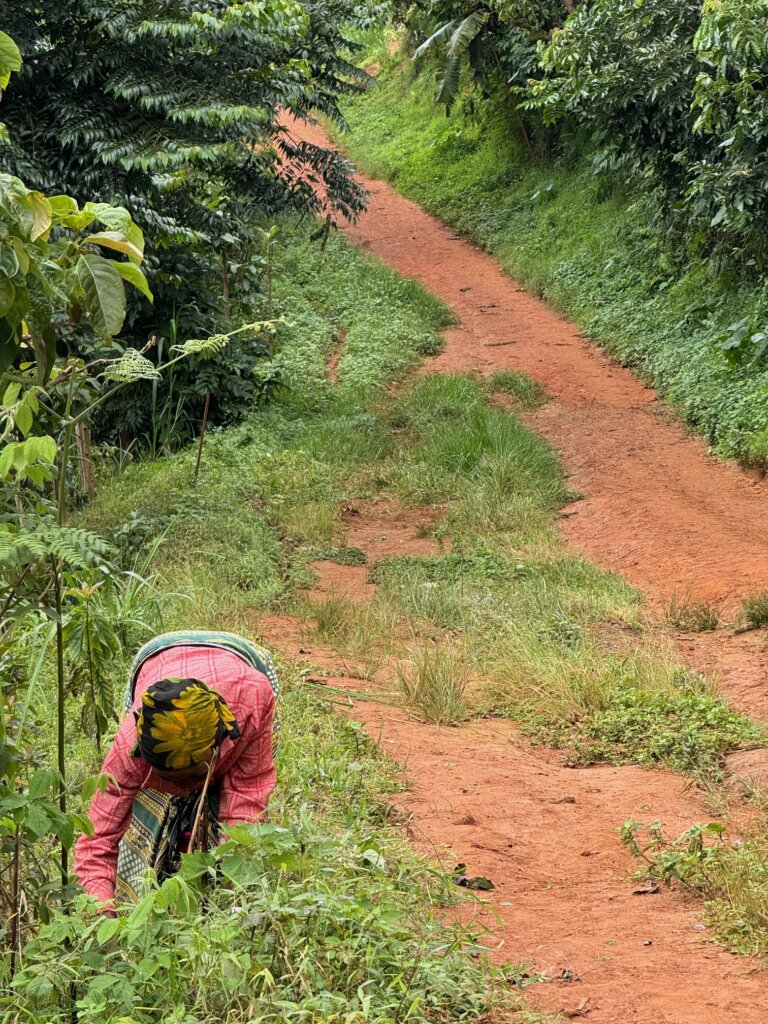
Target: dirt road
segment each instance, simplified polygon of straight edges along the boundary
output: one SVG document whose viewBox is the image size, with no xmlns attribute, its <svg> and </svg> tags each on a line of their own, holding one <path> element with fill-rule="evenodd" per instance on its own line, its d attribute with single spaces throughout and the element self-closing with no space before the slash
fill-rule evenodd
<svg viewBox="0 0 768 1024">
<path fill-rule="evenodd" d="M 614 832 L 626 818 L 662 818 L 671 833 L 710 816 L 700 795 L 672 774 L 629 768 L 567 769 L 558 753 L 526 747 L 508 725 L 495 722 L 444 730 L 423 726 L 384 706 L 360 702 L 354 711 L 388 751 L 407 764 L 412 787 L 400 800 L 412 818 L 413 839 L 433 852 L 445 850 L 497 884 L 492 903 L 503 922 L 495 927 L 500 959 L 526 960 L 554 981 L 534 989 L 536 1002 L 606 1024 L 758 1024 L 768 1001 L 768 978 L 755 963 L 710 946 L 696 906 L 676 894 L 633 895 L 632 868 Z M 568 544 L 627 576 L 659 605 L 670 595 L 710 600 L 730 615 L 743 593 L 768 587 L 768 511 L 766 486 L 732 466 L 716 461 L 629 372 L 610 361 L 571 325 L 504 275 L 493 259 L 378 181 L 365 181 L 372 196 L 367 214 L 345 230 L 349 238 L 444 299 L 460 317 L 461 325 L 446 332 L 446 348 L 425 372 L 522 370 L 541 382 L 553 397 L 530 421 L 561 453 L 573 485 L 584 497 L 568 509 L 561 528 Z M 679 638 L 685 654 L 700 668 L 718 671 L 732 702 L 768 720 L 768 667 L 762 638 L 717 633 Z M 408 520 L 382 523 L 382 510 L 367 509 L 348 524 L 348 543 L 369 550 L 371 535 L 387 538 L 374 557 L 419 543 L 418 532 Z M 297 655 L 306 642 L 296 622 L 266 619 L 262 628 L 280 649 Z M 301 127 L 303 138 L 326 143 L 321 129 Z M 310 644 L 313 663 L 338 656 Z M 364 601 L 368 586 L 350 576 L 349 585 Z M 343 589 L 345 569 L 336 566 L 333 587 Z"/>
</svg>

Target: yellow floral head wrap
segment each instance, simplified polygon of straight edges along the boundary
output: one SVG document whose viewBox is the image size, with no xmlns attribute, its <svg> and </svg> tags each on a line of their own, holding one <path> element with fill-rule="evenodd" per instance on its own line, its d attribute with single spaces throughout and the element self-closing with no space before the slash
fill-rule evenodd
<svg viewBox="0 0 768 1024">
<path fill-rule="evenodd" d="M 208 762 L 225 738 L 237 739 L 240 733 L 234 713 L 221 695 L 200 680 L 168 678 L 153 684 L 143 693 L 140 711 L 136 711 L 137 743 L 132 753 L 136 757 L 141 756 L 154 767 L 167 771 L 175 771 Z"/>
</svg>

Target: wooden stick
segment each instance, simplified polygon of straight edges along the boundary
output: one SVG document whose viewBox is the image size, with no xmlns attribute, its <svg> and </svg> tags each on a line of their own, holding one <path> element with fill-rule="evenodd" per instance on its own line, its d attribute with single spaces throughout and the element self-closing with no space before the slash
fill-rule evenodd
<svg viewBox="0 0 768 1024">
<path fill-rule="evenodd" d="M 211 392 L 206 392 L 204 410 L 200 437 L 194 476 L 195 481 L 198 479 L 205 436 L 211 396 Z"/>
<path fill-rule="evenodd" d="M 207 800 L 207 795 L 214 767 L 216 763 L 218 755 L 218 747 L 214 752 L 209 765 L 204 785 L 202 789 L 188 847 L 188 852 L 193 852 L 197 837 L 197 833 L 202 813 L 203 808 Z"/>
</svg>

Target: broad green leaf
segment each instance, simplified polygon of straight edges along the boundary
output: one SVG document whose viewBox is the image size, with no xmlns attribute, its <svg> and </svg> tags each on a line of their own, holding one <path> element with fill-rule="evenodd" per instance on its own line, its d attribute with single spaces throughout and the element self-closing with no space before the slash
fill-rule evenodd
<svg viewBox="0 0 768 1024">
<path fill-rule="evenodd" d="M 121 232 L 113 231 L 107 231 L 89 235 L 83 240 L 87 243 L 102 246 L 125 254 L 133 263 L 140 264 L 143 258 L 143 252 Z"/>
<path fill-rule="evenodd" d="M 50 830 L 52 823 L 51 819 L 41 808 L 32 803 L 29 807 L 25 823 L 30 834 L 36 838 L 40 838 Z"/>
<path fill-rule="evenodd" d="M 22 65 L 22 61 L 21 54 L 16 44 L 11 37 L 4 32 L 0 31 L 0 88 L 5 89 L 10 81 L 11 73 L 19 71 Z"/>
<path fill-rule="evenodd" d="M 95 254 L 85 254 L 80 257 L 76 266 L 77 276 L 83 292 L 84 304 L 96 333 L 104 339 L 110 339 L 120 331 L 124 321 L 126 309 L 125 289 L 122 278 L 113 262 Z"/>
<path fill-rule="evenodd" d="M 153 301 L 153 295 L 150 289 L 145 276 L 138 266 L 131 263 L 115 263 L 114 265 L 123 279 L 135 287 L 151 301 Z"/>
<path fill-rule="evenodd" d="M 28 272 L 30 264 L 30 258 L 26 248 L 21 239 L 14 236 L 10 240 L 13 247 L 22 273 L 25 274 Z"/>
<path fill-rule="evenodd" d="M 50 229 L 52 221 L 52 211 L 50 202 L 41 192 L 33 191 L 30 196 L 32 202 L 34 217 L 34 224 L 30 236 L 33 242 L 45 235 Z"/>
<path fill-rule="evenodd" d="M 16 291 L 13 282 L 7 277 L 0 275 L 0 317 L 5 316 L 13 307 L 15 301 Z"/>
<path fill-rule="evenodd" d="M 3 245 L 0 249 L 0 273 L 9 278 L 15 277 L 18 272 L 20 267 L 18 258 L 14 247 L 7 245 Z"/>
<path fill-rule="evenodd" d="M 18 400 L 21 389 L 21 383 L 16 381 L 9 383 L 4 394 L 2 404 L 3 408 L 10 409 Z"/>
<path fill-rule="evenodd" d="M 18 430 L 25 436 L 29 433 L 33 424 L 33 415 L 31 409 L 25 404 L 18 409 L 15 423 Z"/>
<path fill-rule="evenodd" d="M 82 209 L 111 230 L 116 231 L 129 235 L 133 222 L 129 212 L 124 207 L 115 207 L 108 204 L 88 202 Z"/>
<path fill-rule="evenodd" d="M 49 201 L 53 215 L 59 217 L 79 213 L 77 202 L 71 197 L 64 194 L 60 194 L 49 197 Z"/>
<path fill-rule="evenodd" d="M 102 794 L 106 791 L 111 777 L 105 773 L 100 774 L 87 777 L 82 786 L 82 797 L 85 802 L 90 802 L 97 791 Z M 55 453 L 55 442 L 54 444 L 54 455 Z"/>
<path fill-rule="evenodd" d="M 122 927 L 122 919 L 118 918 L 107 918 L 102 919 L 97 930 L 96 935 L 97 941 L 102 945 L 112 939 Z"/>
<path fill-rule="evenodd" d="M 40 769 L 31 779 L 29 785 L 29 798 L 34 801 L 50 797 L 55 791 L 59 778 L 58 772 L 47 769 Z"/>
</svg>

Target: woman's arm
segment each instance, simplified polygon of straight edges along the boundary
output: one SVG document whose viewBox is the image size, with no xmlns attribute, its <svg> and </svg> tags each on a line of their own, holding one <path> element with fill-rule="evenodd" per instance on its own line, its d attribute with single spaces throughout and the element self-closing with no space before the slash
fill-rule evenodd
<svg viewBox="0 0 768 1024">
<path fill-rule="evenodd" d="M 95 793 L 89 814 L 94 830 L 92 837 L 84 835 L 78 839 L 75 850 L 75 874 L 82 887 L 98 900 L 107 902 L 113 900 L 119 843 L 130 823 L 133 802 L 147 772 L 142 760 L 129 756 L 135 741 L 135 724 L 132 715 L 128 715 L 121 725 L 102 767 L 102 772 L 111 775 L 115 781 L 110 781 L 104 793 Z"/>
</svg>

